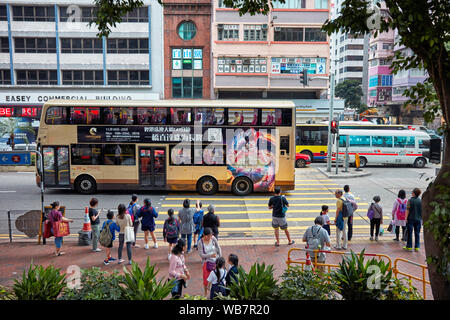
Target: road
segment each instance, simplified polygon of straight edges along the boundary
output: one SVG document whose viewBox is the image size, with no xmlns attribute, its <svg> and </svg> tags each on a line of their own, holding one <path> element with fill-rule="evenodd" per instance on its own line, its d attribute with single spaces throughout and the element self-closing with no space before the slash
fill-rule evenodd
<svg viewBox="0 0 450 320">
<path fill-rule="evenodd" d="M 418 187 L 424 191 L 429 183 L 426 178 L 434 177 L 436 166 L 430 165 L 422 169 L 407 167 L 368 167 L 363 170 L 371 172 L 371 176 L 348 179 L 329 179 L 317 170 L 317 166 L 324 166 L 324 163 L 315 163 L 306 168 L 296 169 L 296 189 L 285 194 L 290 204 L 287 216 L 290 231 L 294 238 L 301 237 L 308 226 L 312 225 L 315 217 L 319 214 L 322 204 L 330 206 L 330 219 L 334 217 L 336 199 L 333 191 L 346 185 L 350 185 L 352 193 L 356 196 L 359 207 L 354 219 L 354 237 L 367 237 L 370 229 L 366 216 L 367 209 L 374 195 L 379 195 L 384 209 L 385 225 L 390 221 L 390 212 L 398 190 L 405 189 L 409 195 L 413 188 Z M 176 212 L 180 209 L 185 198 L 189 198 L 194 206 L 197 199 L 201 200 L 204 208 L 211 204 L 215 205 L 217 214 L 221 217 L 220 237 L 236 238 L 251 237 L 273 237 L 273 230 L 271 226 L 271 211 L 266 207 L 270 194 L 256 193 L 246 197 L 237 197 L 228 193 L 219 193 L 213 196 L 202 196 L 196 193 L 166 192 L 153 192 L 146 194 L 138 192 L 140 204 L 146 198 L 150 199 L 153 205 L 160 214 L 156 220 L 157 228 L 157 237 L 161 240 L 162 226 L 167 216 L 167 210 L 172 207 Z M 14 220 L 30 210 L 40 210 L 40 190 L 35 184 L 34 173 L 0 173 L 0 239 L 8 237 L 7 211 L 12 210 L 12 226 L 15 238 L 27 237 L 17 229 Z M 56 200 L 66 207 L 67 216 L 76 220 L 71 226 L 71 234 L 75 236 L 82 226 L 84 214 L 84 207 L 88 205 L 91 196 L 78 194 L 68 190 L 46 190 L 45 195 L 45 206 Z M 99 199 L 99 207 L 116 210 L 119 203 L 129 204 L 132 191 L 109 191 L 94 195 Z M 139 233 L 138 238 L 144 236 Z M 101 219 L 106 219 L 104 214 Z"/>
</svg>

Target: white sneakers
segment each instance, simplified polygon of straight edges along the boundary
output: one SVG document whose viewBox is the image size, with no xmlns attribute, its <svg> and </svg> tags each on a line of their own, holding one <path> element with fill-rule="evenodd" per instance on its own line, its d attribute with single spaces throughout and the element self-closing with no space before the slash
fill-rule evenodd
<svg viewBox="0 0 450 320">
<path fill-rule="evenodd" d="M 149 248 L 149 246 L 147 242 L 144 247 L 147 251 Z"/>
<path fill-rule="evenodd" d="M 149 249 L 149 245 L 147 242 L 144 247 L 147 251 Z M 154 243 L 153 248 L 157 249 L 158 248 L 158 244 L 156 243 Z"/>
<path fill-rule="evenodd" d="M 153 248 L 157 249 L 158 248 L 158 244 L 156 242 L 153 247 Z"/>
<path fill-rule="evenodd" d="M 99 248 L 96 249 L 91 251 L 95 252 L 99 252 L 103 251 Z"/>
</svg>

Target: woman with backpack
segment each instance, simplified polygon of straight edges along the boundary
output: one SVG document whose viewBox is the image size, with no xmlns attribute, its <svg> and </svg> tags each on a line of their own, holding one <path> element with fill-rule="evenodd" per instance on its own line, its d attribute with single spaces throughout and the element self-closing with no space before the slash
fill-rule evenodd
<svg viewBox="0 0 450 320">
<path fill-rule="evenodd" d="M 156 211 L 151 205 L 150 199 L 144 199 L 144 206 L 139 209 L 136 216 L 138 218 L 142 218 L 141 224 L 142 222 L 141 230 L 144 231 L 145 249 L 149 249 L 148 240 L 148 235 L 150 234 L 154 243 L 154 249 L 158 248 L 157 240 L 154 234 L 155 226 L 155 221 L 154 219 L 158 217 L 158 213 Z"/>
<path fill-rule="evenodd" d="M 48 216 L 49 224 L 50 222 L 52 226 L 51 229 L 51 233 L 54 234 L 54 224 L 61 221 L 64 222 L 73 222 L 74 220 L 63 217 L 61 212 L 59 211 L 60 207 L 60 205 L 58 201 L 56 201 L 52 203 L 51 204 L 52 209 Z M 63 237 L 56 237 L 55 235 L 55 245 L 56 249 L 54 254 L 56 255 L 54 256 L 60 256 L 66 253 L 62 252 L 61 249 L 62 245 Z"/>
<path fill-rule="evenodd" d="M 168 259 L 170 260 L 171 258 L 172 248 L 176 245 L 178 240 L 178 236 L 180 232 L 180 226 L 178 220 L 174 218 L 174 210 L 169 208 L 168 213 L 169 218 L 165 220 L 163 228 L 163 235 L 164 241 L 168 243 Z"/>
<path fill-rule="evenodd" d="M 210 300 L 214 299 L 221 292 L 223 296 L 227 296 L 226 284 L 225 277 L 226 279 L 227 272 L 225 268 L 225 260 L 223 257 L 219 257 L 216 261 L 216 267 L 214 271 L 210 273 L 207 280 L 210 287 Z"/>
<path fill-rule="evenodd" d="M 119 204 L 118 209 L 118 214 L 116 220 L 116 222 L 120 229 L 119 234 L 118 258 L 119 259 L 118 264 L 125 262 L 122 258 L 123 247 L 125 242 L 125 231 L 127 227 L 133 228 L 132 220 L 130 215 L 126 213 L 126 208 L 124 204 Z M 128 259 L 128 264 L 131 265 L 132 263 L 132 253 L 131 246 L 132 242 L 126 242 L 127 253 Z"/>
<path fill-rule="evenodd" d="M 207 214 L 203 217 L 202 227 L 205 228 L 210 228 L 215 238 L 218 239 L 219 232 L 218 227 L 220 227 L 220 219 L 215 213 L 215 208 L 213 205 L 209 205 Z"/>
<path fill-rule="evenodd" d="M 199 254 L 202 259 L 202 265 L 203 281 L 205 297 L 207 297 L 208 283 L 208 279 L 209 275 L 216 267 L 216 262 L 217 258 L 221 257 L 221 249 L 217 240 L 213 235 L 211 229 L 207 227 L 204 231 L 202 239 L 198 243 L 198 248 Z"/>
<path fill-rule="evenodd" d="M 406 223 L 406 217 L 407 203 L 408 199 L 406 198 L 406 194 L 405 190 L 400 190 L 397 198 L 394 202 L 392 213 L 393 223 L 394 227 L 395 225 L 395 230 L 396 238 L 392 239 L 395 241 L 399 241 L 399 237 L 400 227 L 402 227 L 402 237 L 401 241 L 405 241 L 404 235 L 405 237 Z"/>
<path fill-rule="evenodd" d="M 137 237 L 137 233 L 140 223 L 139 219 L 137 215 L 138 210 L 139 212 L 140 206 L 138 203 L 138 196 L 134 193 L 131 198 L 131 201 L 127 209 L 127 210 L 131 215 L 132 213 L 132 219 L 134 230 L 134 237 L 135 241 L 132 244 L 133 247 L 137 248 L 141 247 L 140 246 L 136 244 Z"/>
<path fill-rule="evenodd" d="M 186 286 L 186 281 L 190 279 L 190 274 L 188 268 L 186 267 L 184 254 L 183 254 L 187 247 L 186 243 L 184 239 L 179 239 L 174 247 L 173 247 L 169 265 L 169 279 L 175 279 L 175 285 L 172 291 L 172 298 L 177 298 L 181 297 L 182 293 L 182 288 Z"/>
<path fill-rule="evenodd" d="M 382 225 L 383 221 L 383 210 L 380 204 L 379 203 L 382 199 L 378 196 L 374 196 L 373 199 L 374 202 L 370 205 L 368 213 L 368 216 L 370 220 L 370 241 L 374 240 L 373 236 L 374 230 L 375 228 L 375 241 L 378 241 L 378 236 L 380 232 L 380 225 Z"/>
</svg>

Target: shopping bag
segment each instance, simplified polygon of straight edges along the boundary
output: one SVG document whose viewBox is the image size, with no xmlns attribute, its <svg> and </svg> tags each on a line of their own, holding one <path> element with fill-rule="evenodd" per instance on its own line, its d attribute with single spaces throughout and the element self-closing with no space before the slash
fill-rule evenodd
<svg viewBox="0 0 450 320">
<path fill-rule="evenodd" d="M 124 232 L 124 242 L 126 243 L 131 242 L 135 242 L 134 232 L 134 228 L 129 226 L 126 226 Z"/>
<path fill-rule="evenodd" d="M 395 229 L 393 225 L 393 221 L 391 221 L 387 229 L 388 232 L 394 233 L 395 231 Z"/>
<path fill-rule="evenodd" d="M 63 237 L 69 235 L 70 233 L 69 227 L 69 223 L 64 221 L 55 221 L 57 222 L 53 222 L 53 228 L 54 236 L 57 237 Z"/>
<path fill-rule="evenodd" d="M 51 230 L 52 226 L 52 224 L 50 220 L 45 220 L 44 223 L 44 229 L 43 238 L 49 238 L 53 236 L 53 234 Z"/>
</svg>

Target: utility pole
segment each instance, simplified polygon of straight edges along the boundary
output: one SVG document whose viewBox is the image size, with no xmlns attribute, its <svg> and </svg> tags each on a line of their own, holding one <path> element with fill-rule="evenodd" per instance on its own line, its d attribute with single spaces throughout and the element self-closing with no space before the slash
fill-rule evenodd
<svg viewBox="0 0 450 320">
<path fill-rule="evenodd" d="M 334 97 L 334 91 L 335 87 L 334 80 L 334 71 L 331 72 L 330 85 L 330 100 L 329 115 L 328 136 L 327 157 L 327 172 L 331 172 L 331 160 L 332 140 L 331 127 L 331 123 L 333 119 Z"/>
</svg>

